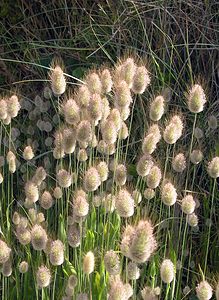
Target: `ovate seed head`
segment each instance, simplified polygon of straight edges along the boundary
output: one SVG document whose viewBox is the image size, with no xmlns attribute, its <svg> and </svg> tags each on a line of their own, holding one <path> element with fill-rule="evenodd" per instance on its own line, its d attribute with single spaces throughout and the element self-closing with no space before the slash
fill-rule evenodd
<svg viewBox="0 0 219 300">
<path fill-rule="evenodd" d="M 214 178 L 218 178 L 219 176 L 219 157 L 214 157 L 210 163 L 209 161 L 208 168 L 208 173 L 210 176 L 210 177 Z"/>
<path fill-rule="evenodd" d="M 85 256 L 83 260 L 83 270 L 85 274 L 90 275 L 94 270 L 95 262 L 95 258 L 93 252 L 89 251 Z"/>
<path fill-rule="evenodd" d="M 36 275 L 36 279 L 38 288 L 43 288 L 49 286 L 51 279 L 51 274 L 49 269 L 45 266 L 42 266 L 38 268 Z"/>
<path fill-rule="evenodd" d="M 188 107 L 190 111 L 194 113 L 198 113 L 204 110 L 204 105 L 206 102 L 206 97 L 203 89 L 200 84 L 196 84 L 194 85 L 193 85 L 188 94 Z"/>
<path fill-rule="evenodd" d="M 199 300 L 207 300 L 211 299 L 213 295 L 213 291 L 211 286 L 210 285 L 207 281 L 203 280 L 204 281 L 200 282 L 196 288 L 196 294 Z"/>
<path fill-rule="evenodd" d="M 164 283 L 171 283 L 173 280 L 175 276 L 175 270 L 174 265 L 170 259 L 164 259 L 162 263 L 160 268 L 160 272 L 161 278 Z"/>
</svg>

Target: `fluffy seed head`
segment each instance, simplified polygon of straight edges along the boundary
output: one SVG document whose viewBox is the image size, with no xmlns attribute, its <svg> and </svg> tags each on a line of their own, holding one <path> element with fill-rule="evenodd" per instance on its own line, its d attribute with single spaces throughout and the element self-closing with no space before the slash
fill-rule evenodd
<svg viewBox="0 0 219 300">
<path fill-rule="evenodd" d="M 42 266 L 38 268 L 36 275 L 36 279 L 38 288 L 43 288 L 49 286 L 51 279 L 51 274 L 49 269 L 45 266 Z"/>
<path fill-rule="evenodd" d="M 186 217 L 188 224 L 192 227 L 196 227 L 198 224 L 198 218 L 196 214 L 194 213 L 187 215 L 187 219 Z"/>
<path fill-rule="evenodd" d="M 123 121 L 127 120 L 130 114 L 130 107 L 128 106 L 120 107 L 116 105 L 116 104 L 115 102 L 115 107 L 119 110 L 121 118 Z"/>
<path fill-rule="evenodd" d="M 26 273 L 28 270 L 29 266 L 27 262 L 26 261 L 22 261 L 19 265 L 19 272 L 22 273 Z"/>
<path fill-rule="evenodd" d="M 16 235 L 19 241 L 22 245 L 26 245 L 30 243 L 31 239 L 31 234 L 29 230 L 27 229 L 18 227 L 16 231 Z"/>
<path fill-rule="evenodd" d="M 89 211 L 89 205 L 88 203 L 85 195 L 76 194 L 73 200 L 73 207 L 74 215 L 76 215 L 78 217 L 83 217 L 87 216 L 87 215 Z"/>
<path fill-rule="evenodd" d="M 41 225 L 36 224 L 32 227 L 31 234 L 31 241 L 32 245 L 35 250 L 41 250 L 45 249 L 47 241 L 48 240 L 46 231 L 45 231 Z"/>
<path fill-rule="evenodd" d="M 123 80 L 122 80 L 116 84 L 115 89 L 115 98 L 116 104 L 120 107 L 124 107 L 129 106 L 132 101 L 131 93 L 127 83 Z"/>
<path fill-rule="evenodd" d="M 76 101 L 80 108 L 87 108 L 89 104 L 90 100 L 90 92 L 87 86 L 88 85 L 84 85 L 80 86 L 77 93 L 75 97 Z"/>
<path fill-rule="evenodd" d="M 120 164 L 116 166 L 115 173 L 115 181 L 117 185 L 121 186 L 125 184 L 126 183 L 127 175 L 127 170 L 125 165 L 121 164 Z"/>
<path fill-rule="evenodd" d="M 157 137 L 152 133 L 150 134 L 148 134 L 144 139 L 142 143 L 142 152 L 145 154 L 151 154 L 155 151 L 157 144 Z"/>
<path fill-rule="evenodd" d="M 175 270 L 174 265 L 170 259 L 164 259 L 162 263 L 160 268 L 160 272 L 161 278 L 164 283 L 171 283 L 173 280 L 175 276 Z"/>
<path fill-rule="evenodd" d="M 106 270 L 110 275 L 115 275 L 119 274 L 120 270 L 120 262 L 119 257 L 116 253 L 115 251 L 111 250 L 109 251 L 107 251 L 104 257 L 104 262 Z"/>
<path fill-rule="evenodd" d="M 23 158 L 28 161 L 29 160 L 31 160 L 34 156 L 33 150 L 32 150 L 31 146 L 26 146 L 24 149 L 23 154 Z"/>
<path fill-rule="evenodd" d="M 107 119 L 109 115 L 111 110 L 109 102 L 107 98 L 105 97 L 103 97 L 102 100 L 102 118 L 100 118 L 104 121 Z"/>
<path fill-rule="evenodd" d="M 52 196 L 49 191 L 44 191 L 40 199 L 40 203 L 41 207 L 47 210 L 48 209 L 52 207 L 54 202 Z"/>
<path fill-rule="evenodd" d="M 176 172 L 180 173 L 184 171 L 186 167 L 186 159 L 184 154 L 183 153 L 179 153 L 173 158 L 172 163 L 172 167 Z"/>
<path fill-rule="evenodd" d="M 77 286 L 77 284 L 78 280 L 76 275 L 73 274 L 69 276 L 68 281 L 68 286 L 73 289 Z"/>
<path fill-rule="evenodd" d="M 84 186 L 86 191 L 88 191 L 88 192 L 97 190 L 101 183 L 100 176 L 96 168 L 94 167 L 90 167 L 85 174 L 84 179 Z"/>
<path fill-rule="evenodd" d="M 146 181 L 148 188 L 154 189 L 159 186 L 162 176 L 160 168 L 157 166 L 152 166 L 152 167 L 149 172 L 149 173 L 146 178 Z"/>
<path fill-rule="evenodd" d="M 12 173 L 14 173 L 16 170 L 16 158 L 15 154 L 11 151 L 8 151 L 7 156 L 7 162 L 9 167 L 9 171 Z"/>
<path fill-rule="evenodd" d="M 121 128 L 120 129 L 118 133 L 119 139 L 124 140 L 128 137 L 129 134 L 127 124 L 126 126 L 125 122 L 122 122 Z"/>
<path fill-rule="evenodd" d="M 119 275 L 115 276 L 111 276 L 110 279 L 110 287 L 108 296 L 108 300 L 127 300 L 132 296 L 133 292 L 133 291 L 130 285 L 128 284 L 124 284 L 121 280 L 119 276 Z"/>
<path fill-rule="evenodd" d="M 4 241 L 0 240 L 0 264 L 3 264 L 8 260 L 10 256 L 11 250 Z"/>
<path fill-rule="evenodd" d="M 0 185 L 2 183 L 4 179 L 2 173 L 0 171 Z"/>
<path fill-rule="evenodd" d="M 76 144 L 76 132 L 73 128 L 69 127 L 65 127 L 63 130 L 63 149 L 65 153 L 70 154 L 74 152 Z"/>
<path fill-rule="evenodd" d="M 155 191 L 153 189 L 149 188 L 148 188 L 146 189 L 145 189 L 144 193 L 144 197 L 148 200 L 149 200 L 153 199 L 155 195 Z"/>
<path fill-rule="evenodd" d="M 42 167 L 38 167 L 36 170 L 34 175 L 32 179 L 32 182 L 38 186 L 44 181 L 47 175 L 45 169 Z"/>
<path fill-rule="evenodd" d="M 214 178 L 218 178 L 219 176 L 219 157 L 214 157 L 208 165 L 208 173 L 210 177 Z"/>
<path fill-rule="evenodd" d="M 163 96 L 159 95 L 161 96 L 157 96 L 153 101 L 150 106 L 150 113 L 149 111 L 150 118 L 152 121 L 156 121 L 160 120 L 164 113 L 164 100 Z"/>
<path fill-rule="evenodd" d="M 11 96 L 11 97 L 7 99 L 7 116 L 10 116 L 8 117 L 13 118 L 17 116 L 19 111 L 21 107 L 17 96 L 15 95 Z"/>
<path fill-rule="evenodd" d="M 16 225 L 18 225 L 19 224 L 21 219 L 19 213 L 18 212 L 14 212 L 12 219 L 12 222 Z"/>
<path fill-rule="evenodd" d="M 117 136 L 117 129 L 113 121 L 109 120 L 107 120 L 102 127 L 102 137 L 104 141 L 108 144 L 112 144 L 116 142 Z"/>
<path fill-rule="evenodd" d="M 0 102 L 0 119 L 3 120 L 7 118 L 7 103 L 5 99 L 1 99 Z"/>
<path fill-rule="evenodd" d="M 144 66 L 140 66 L 142 67 L 137 67 L 136 70 L 135 74 L 133 79 L 132 90 L 135 94 L 140 94 L 144 93 L 145 89 L 147 88 L 150 83 L 150 77 L 147 70 Z"/>
<path fill-rule="evenodd" d="M 202 129 L 198 127 L 196 127 L 194 131 L 194 137 L 195 135 L 196 139 L 200 139 L 203 138 L 204 134 Z"/>
<path fill-rule="evenodd" d="M 195 149 L 197 150 L 194 150 L 191 152 L 190 159 L 191 162 L 196 165 L 197 164 L 199 164 L 203 159 L 203 154 L 201 150 Z"/>
<path fill-rule="evenodd" d="M 210 129 L 214 130 L 217 129 L 218 125 L 218 123 L 217 118 L 213 115 L 211 115 L 208 120 L 208 124 Z"/>
<path fill-rule="evenodd" d="M 115 209 L 115 196 L 111 194 L 108 194 L 103 200 L 104 210 L 105 208 L 106 213 L 112 213 Z"/>
<path fill-rule="evenodd" d="M 36 223 L 39 224 L 45 221 L 45 217 L 43 213 L 41 212 L 39 212 L 36 216 Z"/>
<path fill-rule="evenodd" d="M 172 117 L 165 129 L 163 135 L 163 137 L 166 143 L 171 144 L 177 143 L 175 142 L 181 137 L 183 128 L 183 124 L 181 118 L 178 116 L 176 115 Z"/>
<path fill-rule="evenodd" d="M 88 158 L 87 151 L 84 149 L 80 149 L 77 154 L 77 157 L 78 161 L 83 162 L 85 162 Z"/>
<path fill-rule="evenodd" d="M 115 128 L 116 126 L 117 131 L 120 130 L 122 124 L 122 120 L 120 112 L 118 109 L 114 108 L 115 109 L 112 109 L 108 117 L 108 120 L 113 121 Z"/>
<path fill-rule="evenodd" d="M 50 261 L 52 265 L 56 266 L 61 265 L 64 261 L 64 246 L 63 244 L 60 240 L 56 240 L 51 243 L 51 244 L 49 256 Z"/>
<path fill-rule="evenodd" d="M 102 100 L 100 95 L 96 93 L 91 96 L 89 104 L 88 109 L 89 116 L 91 121 L 95 121 L 96 122 L 100 120 L 101 120 L 102 116 Z"/>
<path fill-rule="evenodd" d="M 76 137 L 77 141 L 82 142 L 89 142 L 91 140 L 92 136 L 92 130 L 91 125 L 89 121 L 84 121 L 86 120 L 82 121 L 78 124 L 76 131 Z"/>
<path fill-rule="evenodd" d="M 85 274 L 90 275 L 94 270 L 95 262 L 95 258 L 93 252 L 89 251 L 85 256 L 83 260 L 83 271 Z"/>
<path fill-rule="evenodd" d="M 103 161 L 101 162 L 97 165 L 97 170 L 99 174 L 101 182 L 103 182 L 107 180 L 108 176 L 108 172 L 109 172 L 107 163 Z"/>
<path fill-rule="evenodd" d="M 140 191 L 136 189 L 132 192 L 132 196 L 134 200 L 135 204 L 136 207 L 142 200 L 142 195 Z"/>
<path fill-rule="evenodd" d="M 11 259 L 7 260 L 3 265 L 2 268 L 2 272 L 3 276 L 8 277 L 12 274 L 12 266 Z"/>
<path fill-rule="evenodd" d="M 63 94 L 65 92 L 66 88 L 66 81 L 64 76 L 63 71 L 60 66 L 57 65 L 51 72 L 50 74 L 51 82 L 51 86 L 53 93 L 55 96 L 59 96 Z"/>
<path fill-rule="evenodd" d="M 189 195 L 185 196 L 182 200 L 181 206 L 182 210 L 185 214 L 192 214 L 194 212 L 196 204 L 195 200 L 194 200 L 192 195 Z"/>
<path fill-rule="evenodd" d="M 68 244 L 72 247 L 74 248 L 79 246 L 81 241 L 81 238 L 80 229 L 78 225 L 79 224 L 74 223 L 73 225 L 69 226 L 68 231 Z"/>
<path fill-rule="evenodd" d="M 203 280 L 204 281 L 200 282 L 196 288 L 196 294 L 199 300 L 207 300 L 211 299 L 213 295 L 213 291 L 211 286 L 210 285 L 207 281 Z"/>
<path fill-rule="evenodd" d="M 127 266 L 127 275 L 128 279 L 133 280 L 137 280 L 140 276 L 140 270 L 137 266 L 137 264 L 133 262 L 129 262 Z"/>
<path fill-rule="evenodd" d="M 138 175 L 143 177 L 148 175 L 150 171 L 153 166 L 153 162 L 150 156 L 147 155 L 143 155 L 138 162 L 136 168 Z"/>
<path fill-rule="evenodd" d="M 67 171 L 63 169 L 59 170 L 56 176 L 57 178 L 58 183 L 61 187 L 66 188 L 71 187 L 69 186 L 73 183 L 72 182 L 71 174 Z"/>
<path fill-rule="evenodd" d="M 168 182 L 162 186 L 161 195 L 161 199 L 164 204 L 168 206 L 172 206 L 176 202 L 177 198 L 177 193 L 175 188 L 172 183 Z"/>
<path fill-rule="evenodd" d="M 134 214 L 134 204 L 135 206 L 134 200 L 131 195 L 127 190 L 123 189 L 122 188 L 116 196 L 115 202 L 115 206 L 119 215 L 122 217 L 128 218 Z"/>
<path fill-rule="evenodd" d="M 71 98 L 70 98 L 63 104 L 62 109 L 64 116 L 66 122 L 71 125 L 76 125 L 80 120 L 80 109 L 76 101 Z"/>
<path fill-rule="evenodd" d="M 110 92 L 113 84 L 112 78 L 110 73 L 109 69 L 104 69 L 101 73 L 100 77 L 102 85 L 102 92 L 105 94 Z"/>
<path fill-rule="evenodd" d="M 27 199 L 34 203 L 37 201 L 38 201 L 39 197 L 39 191 L 37 185 L 31 181 L 28 181 L 25 185 L 25 194 Z"/>
<path fill-rule="evenodd" d="M 89 74 L 88 74 L 85 80 L 86 83 L 89 91 L 90 91 L 91 94 L 96 94 L 94 93 L 101 94 L 102 90 L 102 84 L 100 78 L 98 74 L 94 72 L 93 72 Z"/>
<path fill-rule="evenodd" d="M 204 105 L 206 102 L 206 97 L 203 89 L 200 84 L 196 84 L 194 85 L 193 85 L 188 94 L 188 106 L 189 110 L 193 113 L 198 113 L 204 110 Z"/>
<path fill-rule="evenodd" d="M 141 295 L 143 299 L 144 300 L 158 300 L 158 296 L 155 289 L 154 289 L 150 287 L 146 286 L 142 291 L 141 289 Z"/>
<path fill-rule="evenodd" d="M 62 198 L 62 191 L 60 187 L 55 187 L 53 191 L 53 195 L 55 199 L 59 199 Z"/>
</svg>

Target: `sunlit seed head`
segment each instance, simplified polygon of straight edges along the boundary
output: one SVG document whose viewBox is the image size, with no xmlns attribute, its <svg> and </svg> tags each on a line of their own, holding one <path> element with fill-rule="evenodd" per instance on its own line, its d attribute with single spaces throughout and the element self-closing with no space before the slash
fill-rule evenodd
<svg viewBox="0 0 219 300">
<path fill-rule="evenodd" d="M 127 266 L 127 275 L 128 279 L 133 280 L 137 280 L 140 276 L 140 270 L 137 265 L 136 263 L 130 261 Z"/>
<path fill-rule="evenodd" d="M 89 121 L 81 121 L 78 125 L 76 131 L 76 137 L 77 141 L 82 142 L 89 142 L 91 140 L 92 136 L 92 130 L 91 125 Z"/>
<path fill-rule="evenodd" d="M 142 200 L 142 195 L 140 191 L 136 189 L 132 192 L 132 196 L 134 200 L 135 204 L 136 207 Z"/>
<path fill-rule="evenodd" d="M 115 98 L 116 104 L 120 107 L 124 107 L 129 106 L 132 101 L 131 93 L 127 83 L 123 80 L 122 80 L 117 83 L 116 82 L 115 89 Z"/>
<path fill-rule="evenodd" d="M 116 199 L 114 195 L 110 194 L 107 195 L 107 196 L 103 198 L 103 205 L 106 213 L 112 213 L 115 209 L 115 203 Z"/>
<path fill-rule="evenodd" d="M 142 289 L 144 290 L 141 290 L 141 295 L 143 299 L 144 300 L 158 300 L 158 295 L 156 293 L 155 289 L 152 288 L 148 286 L 147 286 Z"/>
<path fill-rule="evenodd" d="M 31 160 L 34 156 L 33 150 L 31 146 L 26 146 L 24 149 L 23 154 L 23 158 L 28 161 L 29 160 Z"/>
<path fill-rule="evenodd" d="M 161 278 L 164 283 L 168 283 L 167 284 L 172 282 L 175 276 L 175 268 L 173 262 L 169 259 L 164 259 L 161 265 L 160 270 L 160 274 Z"/>
<path fill-rule="evenodd" d="M 66 82 L 65 77 L 63 73 L 63 71 L 60 66 L 57 65 L 51 72 L 50 74 L 51 84 L 51 88 L 55 96 L 59 96 L 63 94 L 65 92 L 66 88 Z"/>
<path fill-rule="evenodd" d="M 214 178 L 218 178 L 219 176 L 219 157 L 217 157 L 219 156 L 215 157 L 209 162 L 207 170 L 210 177 Z"/>
<path fill-rule="evenodd" d="M 88 85 L 81 85 L 78 90 L 76 96 L 75 94 L 75 99 L 77 103 L 80 108 L 87 108 L 89 104 L 91 95 L 89 90 L 87 86 Z"/>
<path fill-rule="evenodd" d="M 38 167 L 36 170 L 34 175 L 32 179 L 32 182 L 38 186 L 46 179 L 47 174 L 44 168 L 42 167 Z"/>
<path fill-rule="evenodd" d="M 4 264 L 7 260 L 8 261 L 9 258 L 11 253 L 11 250 L 6 243 L 2 240 L 0 240 L 0 264 Z"/>
<path fill-rule="evenodd" d="M 120 129 L 118 133 L 118 135 L 119 139 L 124 140 L 128 137 L 129 133 L 128 127 L 127 126 L 125 122 L 122 122 L 121 128 Z"/>
<path fill-rule="evenodd" d="M 39 191 L 37 185 L 31 181 L 28 181 L 25 185 L 25 192 L 26 198 L 32 202 L 34 202 L 38 201 L 39 197 Z"/>
<path fill-rule="evenodd" d="M 78 161 L 83 162 L 85 162 L 88 158 L 87 151 L 84 149 L 80 149 L 77 154 L 77 157 Z"/>
<path fill-rule="evenodd" d="M 125 189 L 121 189 L 117 195 L 116 194 L 115 202 L 115 206 L 117 211 L 120 216 L 126 218 L 131 217 L 134 213 L 134 204 L 135 206 L 134 200 L 131 194 Z"/>
<path fill-rule="evenodd" d="M 58 183 L 60 186 L 61 187 L 66 188 L 70 187 L 70 186 L 72 183 L 72 179 L 71 174 L 67 171 L 63 169 L 62 169 L 58 171 L 56 176 Z"/>
<path fill-rule="evenodd" d="M 103 161 L 101 162 L 96 166 L 98 167 L 96 167 L 100 177 L 101 182 L 103 182 L 107 180 L 108 176 L 108 172 L 109 172 L 107 163 Z"/>
<path fill-rule="evenodd" d="M 39 224 L 44 222 L 45 221 L 45 217 L 43 213 L 42 212 L 38 212 L 40 213 L 37 213 L 36 218 L 36 223 Z"/>
<path fill-rule="evenodd" d="M 11 118 L 8 114 L 6 118 L 2 120 L 2 123 L 5 125 L 9 125 L 11 122 Z"/>
<path fill-rule="evenodd" d="M 68 243 L 70 246 L 74 248 L 79 246 L 81 241 L 81 235 L 79 225 L 78 226 L 75 222 L 74 224 L 68 227 L 68 234 L 67 232 Z"/>
<path fill-rule="evenodd" d="M 61 188 L 57 186 L 58 187 L 55 187 L 53 191 L 53 195 L 55 199 L 61 199 L 62 197 L 62 192 Z"/>
<path fill-rule="evenodd" d="M 9 170 L 11 173 L 15 173 L 16 169 L 16 158 L 15 154 L 11 151 L 8 151 L 7 156 L 7 161 L 9 169 Z"/>
<path fill-rule="evenodd" d="M 183 172 L 185 170 L 186 166 L 186 159 L 184 154 L 183 153 L 179 153 L 173 158 L 172 162 L 172 166 L 173 170 L 179 173 Z"/>
<path fill-rule="evenodd" d="M 162 174 L 160 168 L 157 166 L 152 166 L 152 167 L 149 172 L 149 173 L 146 178 L 146 181 L 148 188 L 154 189 L 159 186 L 162 176 Z"/>
<path fill-rule="evenodd" d="M 11 118 L 15 118 L 18 114 L 19 111 L 21 107 L 17 96 L 16 95 L 12 95 L 11 97 L 7 99 L 7 116 L 9 116 Z"/>
<path fill-rule="evenodd" d="M 80 217 L 84 217 L 88 215 L 89 209 L 89 203 L 87 201 L 86 197 L 82 195 L 77 195 L 77 192 L 75 196 L 73 199 L 73 211 L 75 216 Z"/>
<path fill-rule="evenodd" d="M 64 157 L 65 155 L 64 149 L 61 145 L 61 147 L 57 147 L 57 145 L 53 150 L 53 157 L 56 159 L 60 159 Z"/>
<path fill-rule="evenodd" d="M 216 117 L 217 116 L 211 115 L 208 119 L 208 124 L 209 128 L 213 130 L 217 129 L 218 125 L 218 121 Z"/>
<path fill-rule="evenodd" d="M 56 240 L 51 243 L 51 244 L 49 256 L 50 261 L 53 266 L 58 266 L 62 264 L 63 264 L 64 260 L 64 247 L 63 243 L 59 240 Z"/>
<path fill-rule="evenodd" d="M 115 102 L 115 106 L 117 110 L 118 109 L 120 113 L 121 118 L 123 121 L 127 120 L 130 115 L 130 106 L 119 107 Z"/>
<path fill-rule="evenodd" d="M 136 70 L 135 74 L 133 79 L 132 90 L 135 94 L 140 94 L 144 93 L 145 89 L 147 88 L 150 83 L 151 80 L 147 68 L 143 66 L 139 67 L 137 67 Z"/>
<path fill-rule="evenodd" d="M 31 234 L 31 241 L 32 245 L 35 250 L 41 250 L 45 249 L 47 241 L 47 234 L 46 232 L 41 225 L 36 224 L 32 227 Z"/>
<path fill-rule="evenodd" d="M 151 133 L 147 135 L 144 139 L 142 143 L 142 152 L 145 154 L 151 154 L 155 151 L 157 144 L 157 137 L 152 133 Z"/>
<path fill-rule="evenodd" d="M 95 191 L 99 187 L 101 183 L 100 176 L 96 168 L 94 167 L 90 167 L 85 174 L 84 179 L 84 186 L 85 190 L 90 192 L 91 191 Z"/>
<path fill-rule="evenodd" d="M 181 205 L 182 211 L 186 214 L 192 214 L 194 212 L 196 205 L 196 204 L 195 200 L 194 200 L 192 195 L 189 195 L 185 196 L 182 200 Z"/>
<path fill-rule="evenodd" d="M 107 272 L 111 275 L 115 275 L 119 274 L 120 270 L 120 262 L 119 257 L 114 250 L 110 250 L 109 251 L 108 250 L 104 256 L 104 264 Z"/>
<path fill-rule="evenodd" d="M 80 109 L 78 105 L 74 99 L 70 98 L 62 105 L 62 109 L 64 116 L 66 122 L 71 125 L 76 125 L 80 120 Z"/>
<path fill-rule="evenodd" d="M 0 185 L 2 183 L 4 179 L 2 173 L 0 171 Z"/>
<path fill-rule="evenodd" d="M 74 152 L 76 144 L 76 132 L 73 128 L 69 127 L 65 127 L 63 130 L 63 148 L 65 153 L 70 154 Z"/>
<path fill-rule="evenodd" d="M 5 99 L 1 99 L 0 102 L 0 118 L 1 120 L 5 120 L 6 119 L 8 115 L 7 114 L 7 103 Z"/>
<path fill-rule="evenodd" d="M 40 198 L 40 203 L 41 207 L 47 210 L 51 208 L 52 207 L 54 202 L 52 196 L 49 191 L 44 191 Z"/>
<path fill-rule="evenodd" d="M 176 143 L 177 140 L 181 137 L 183 129 L 183 124 L 181 119 L 179 116 L 175 115 L 176 116 L 173 116 L 166 127 L 164 131 L 163 136 L 164 139 L 167 144 L 172 144 Z"/>
<path fill-rule="evenodd" d="M 92 137 L 89 143 L 89 146 L 92 148 L 96 148 L 98 144 L 97 136 L 94 134 L 92 134 Z"/>
<path fill-rule="evenodd" d="M 118 164 L 116 167 L 115 172 L 115 183 L 120 186 L 124 185 L 126 183 L 127 177 L 127 171 L 126 166 L 122 164 Z"/>
<path fill-rule="evenodd" d="M 88 110 L 89 116 L 91 121 L 97 121 L 101 120 L 102 116 L 102 100 L 100 95 L 98 94 L 93 94 L 90 99 L 89 106 L 88 105 Z"/>
<path fill-rule="evenodd" d="M 10 257 L 9 260 L 8 260 L 3 264 L 2 268 L 2 272 L 3 276 L 7 277 L 11 276 L 12 272 L 12 263 Z"/>
<path fill-rule="evenodd" d="M 198 127 L 196 127 L 194 131 L 194 135 L 196 139 L 200 139 L 203 138 L 204 134 L 202 129 Z"/>
<path fill-rule="evenodd" d="M 16 225 L 18 225 L 20 222 L 20 218 L 21 220 L 20 215 L 18 212 L 14 212 L 12 219 L 12 222 Z"/>
<path fill-rule="evenodd" d="M 49 269 L 45 266 L 40 266 L 37 271 L 36 274 L 36 280 L 38 288 L 43 288 L 49 286 L 51 279 L 51 273 Z"/>
<path fill-rule="evenodd" d="M 22 274 L 27 272 L 29 267 L 28 263 L 29 262 L 23 261 L 19 264 L 19 272 L 22 273 Z"/>
<path fill-rule="evenodd" d="M 162 186 L 161 193 L 161 200 L 165 205 L 170 206 L 174 205 L 176 203 L 177 199 L 177 194 L 176 190 L 174 186 L 171 182 L 167 182 Z"/>
<path fill-rule="evenodd" d="M 213 290 L 209 283 L 205 280 L 204 280 L 200 282 L 196 288 L 196 294 L 199 300 L 208 300 L 212 298 L 213 294 Z"/>
<path fill-rule="evenodd" d="M 111 276 L 110 279 L 109 284 L 110 282 L 110 287 L 108 295 L 108 300 L 125 300 L 129 299 L 132 295 L 133 291 L 130 285 L 128 284 L 124 284 L 121 280 L 118 274 L 115 276 Z"/>
<path fill-rule="evenodd" d="M 188 98 L 188 106 L 189 110 L 193 113 L 198 113 L 204 110 L 204 105 L 206 102 L 206 97 L 203 88 L 198 84 L 194 84 L 190 90 L 189 90 L 187 98 Z"/>
<path fill-rule="evenodd" d="M 109 115 L 111 110 L 109 102 L 107 98 L 105 97 L 103 97 L 102 100 L 102 116 L 101 120 L 104 121 L 108 118 Z"/>
<path fill-rule="evenodd" d="M 144 197 L 148 200 L 150 200 L 154 198 L 155 196 L 155 191 L 154 190 L 150 188 L 146 188 L 144 192 Z"/>
<path fill-rule="evenodd" d="M 118 109 L 114 108 L 115 109 L 112 109 L 108 117 L 108 120 L 113 121 L 115 128 L 116 126 L 117 131 L 120 130 L 122 124 L 122 120 L 120 112 Z"/>
<path fill-rule="evenodd" d="M 138 162 L 136 166 L 136 168 L 138 175 L 143 177 L 148 175 L 150 171 L 153 166 L 153 162 L 150 156 L 146 155 L 143 155 Z"/>
<path fill-rule="evenodd" d="M 91 94 L 96 94 L 94 93 L 101 94 L 102 92 L 102 85 L 99 75 L 95 72 L 91 72 L 93 73 L 88 74 L 85 79 L 85 82 Z"/>
<path fill-rule="evenodd" d="M 163 116 L 165 107 L 164 106 L 165 102 L 163 96 L 157 96 L 152 102 L 150 106 L 150 110 L 149 115 L 151 120 L 154 121 L 159 121 L 161 118 Z"/>
<path fill-rule="evenodd" d="M 198 218 L 196 214 L 194 213 L 187 215 L 186 218 L 188 224 L 192 227 L 196 227 L 198 224 Z"/>
<path fill-rule="evenodd" d="M 30 208 L 28 211 L 28 215 L 31 221 L 31 223 L 36 223 L 36 218 L 37 212 L 35 208 Z"/>
<path fill-rule="evenodd" d="M 68 281 L 68 286 L 73 289 L 77 286 L 78 280 L 76 275 L 73 274 L 69 276 Z"/>
<path fill-rule="evenodd" d="M 95 258 L 93 252 L 90 251 L 84 256 L 83 261 L 83 272 L 88 275 L 90 275 L 94 270 L 95 262 Z"/>
<path fill-rule="evenodd" d="M 116 142 L 117 136 L 117 129 L 113 121 L 109 120 L 107 120 L 104 124 L 101 131 L 102 133 L 102 137 L 104 141 L 108 144 L 112 144 Z"/>
<path fill-rule="evenodd" d="M 100 77 L 102 85 L 102 93 L 104 93 L 105 94 L 110 92 L 112 88 L 113 83 L 111 75 L 109 69 L 106 68 L 101 72 Z"/>
<path fill-rule="evenodd" d="M 203 159 L 203 154 L 201 150 L 196 149 L 192 151 L 190 155 L 190 161 L 194 164 L 196 165 L 200 163 Z"/>
</svg>

